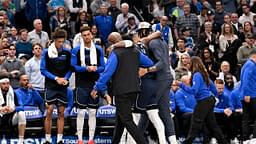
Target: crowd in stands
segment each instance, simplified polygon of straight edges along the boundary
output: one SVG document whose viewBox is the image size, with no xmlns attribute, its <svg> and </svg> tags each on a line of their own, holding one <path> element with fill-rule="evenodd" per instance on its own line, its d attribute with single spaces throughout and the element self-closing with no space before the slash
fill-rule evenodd
<svg viewBox="0 0 256 144">
<path fill-rule="evenodd" d="M 217 121 L 227 139 L 230 143 L 238 144 L 238 140 L 248 142 L 250 134 L 255 140 L 256 132 L 242 134 L 243 97 L 239 94 L 241 69 L 256 48 L 256 0 L 129 0 L 0 0 L 0 78 L 0 122 L 2 126 L 7 119 L 10 125 L 18 124 L 20 143 L 23 143 L 26 120 L 22 105 L 37 105 L 41 110 L 48 108 L 43 99 L 51 81 L 56 80 L 64 86 L 69 85 L 70 89 L 74 91 L 74 106 L 78 107 L 79 123 L 83 122 L 86 106 L 81 103 L 77 104 L 77 94 L 80 87 L 92 90 L 94 84 L 105 67 L 105 61 L 110 54 L 112 42 L 108 38 L 112 32 L 118 32 L 125 39 L 133 40 L 134 43 L 140 43 L 137 37 L 140 22 L 146 21 L 150 24 L 150 32 L 161 32 L 161 38 L 168 46 L 169 63 L 173 78 L 182 82 L 187 85 L 191 85 L 191 78 L 190 63 L 191 57 L 196 56 L 200 57 L 210 77 L 217 89 L 217 102 L 214 108 L 214 113 Z M 176 137 L 185 136 L 189 133 L 190 120 L 197 102 L 193 95 L 179 88 L 174 84 L 169 85 L 172 106 L 171 110 L 175 123 Z M 52 50 L 52 46 L 58 48 L 56 44 L 59 38 L 66 38 L 61 44 L 70 54 L 62 53 L 72 60 L 65 65 L 73 68 L 69 70 L 61 68 L 57 70 L 66 70 L 62 80 L 48 73 L 49 67 L 45 49 Z M 214 136 L 205 128 L 204 142 L 214 143 Z M 89 140 L 93 140 L 96 124 L 92 118 L 89 125 L 93 125 Z M 108 92 L 101 93 L 110 105 L 111 88 Z M 90 117 L 96 118 L 96 110 L 93 104 L 93 110 L 88 109 Z M 56 38 L 56 31 L 65 30 L 66 34 Z M 77 128 L 80 142 L 82 141 L 83 129 Z M 256 111 L 250 119 L 256 128 Z M 46 118 L 50 124 L 52 107 Z M 50 141 L 50 127 L 48 127 L 46 139 Z M 62 129 L 58 134 L 58 143 L 62 140 Z M 88 48 L 94 48 L 94 54 L 88 54 Z M 59 67 L 58 63 L 52 62 L 51 66 Z M 89 78 L 82 77 L 86 70 Z M 87 63 L 91 64 L 90 68 L 84 69 Z M 86 54 L 81 53 L 81 46 Z M 6 94 L 10 99 L 2 97 Z M 88 34 L 85 27 L 90 29 Z M 87 62 L 81 59 L 89 59 Z M 3 119 L 3 115 L 9 115 Z M 64 114 L 64 107 L 61 114 Z M 55 54 L 54 49 L 51 53 Z"/>
</svg>

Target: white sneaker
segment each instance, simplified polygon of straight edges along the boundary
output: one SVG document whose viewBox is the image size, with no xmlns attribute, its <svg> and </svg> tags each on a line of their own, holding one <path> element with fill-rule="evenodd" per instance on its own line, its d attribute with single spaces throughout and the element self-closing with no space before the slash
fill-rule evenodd
<svg viewBox="0 0 256 144">
<path fill-rule="evenodd" d="M 250 144 L 256 144 L 256 138 L 254 138 L 250 140 L 249 143 Z"/>
<path fill-rule="evenodd" d="M 212 138 L 210 141 L 210 144 L 217 144 L 217 142 L 216 138 Z"/>
<path fill-rule="evenodd" d="M 234 139 L 229 142 L 232 144 L 239 144 L 239 141 L 236 136 Z"/>
<path fill-rule="evenodd" d="M 247 141 L 243 141 L 243 144 L 250 144 L 250 140 L 245 140 Z"/>
</svg>

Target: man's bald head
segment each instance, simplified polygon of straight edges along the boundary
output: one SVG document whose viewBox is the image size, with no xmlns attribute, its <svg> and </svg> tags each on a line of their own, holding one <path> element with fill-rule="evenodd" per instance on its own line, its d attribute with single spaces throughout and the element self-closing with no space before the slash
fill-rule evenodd
<svg viewBox="0 0 256 144">
<path fill-rule="evenodd" d="M 120 34 L 116 32 L 112 32 L 108 37 L 108 39 L 109 43 L 114 44 L 118 42 L 122 41 L 122 38 Z"/>
</svg>

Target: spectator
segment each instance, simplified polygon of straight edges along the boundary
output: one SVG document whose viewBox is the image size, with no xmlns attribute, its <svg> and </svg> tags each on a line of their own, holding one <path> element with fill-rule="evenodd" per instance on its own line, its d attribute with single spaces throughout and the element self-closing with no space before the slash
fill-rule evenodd
<svg viewBox="0 0 256 144">
<path fill-rule="evenodd" d="M 102 40 L 102 44 L 106 46 L 108 43 L 107 39 L 109 34 L 113 31 L 114 24 L 113 23 L 112 17 L 107 15 L 108 11 L 108 8 L 106 4 L 102 4 L 100 7 L 100 15 L 96 16 L 94 20 L 94 23 L 98 29 L 99 35 Z"/>
<path fill-rule="evenodd" d="M 227 13 L 231 13 L 236 12 L 237 8 L 237 1 L 235 0 L 222 0 L 223 4 L 224 4 L 223 7 Z"/>
<path fill-rule="evenodd" d="M 122 13 L 118 15 L 116 21 L 115 26 L 119 33 L 120 32 L 122 33 L 124 30 L 128 25 L 128 18 L 132 16 L 135 18 L 135 22 L 137 26 L 139 23 L 139 21 L 135 15 L 127 11 L 129 11 L 129 5 L 126 3 L 124 3 L 121 5 L 121 9 Z"/>
<path fill-rule="evenodd" d="M 160 0 L 150 0 L 148 9 L 150 14 L 152 15 L 153 19 L 151 22 L 152 23 L 159 23 L 161 18 L 165 15 L 164 8 L 164 7 L 160 5 Z M 167 18 L 168 20 L 168 17 Z"/>
<path fill-rule="evenodd" d="M 195 46 L 193 38 L 192 39 L 191 35 L 190 31 L 191 33 L 191 28 L 187 27 L 183 27 L 185 28 L 182 28 L 181 33 L 182 31 L 182 35 L 186 40 L 186 42 L 185 47 L 190 48 L 188 49 L 194 50 L 194 46 Z"/>
<path fill-rule="evenodd" d="M 184 10 L 183 8 L 186 3 L 185 4 L 185 0 L 176 0 L 176 6 L 172 8 L 170 12 L 166 14 L 168 15 L 166 16 L 169 16 L 170 17 L 173 24 L 175 24 L 177 19 L 178 18 L 182 16 L 184 16 Z M 168 10 L 167 10 L 165 11 L 170 11 Z M 177 40 L 177 37 L 176 38 Z"/>
<path fill-rule="evenodd" d="M 88 24 L 86 25 L 91 27 L 92 23 L 90 18 L 90 14 L 89 14 L 84 10 L 80 10 L 79 12 L 79 16 L 77 18 L 75 25 L 76 30 L 76 34 L 80 32 L 80 27 L 85 24 Z"/>
<path fill-rule="evenodd" d="M 238 21 L 243 25 L 244 25 L 244 22 L 247 21 L 251 22 L 252 25 L 254 25 L 253 16 L 256 14 L 252 12 L 250 12 L 250 6 L 246 4 L 241 6 L 243 7 L 242 8 L 243 12 L 242 16 L 240 16 Z"/>
<path fill-rule="evenodd" d="M 52 36 L 56 28 L 60 28 L 66 30 L 69 37 L 71 35 L 70 22 L 70 18 L 67 13 L 65 7 L 64 7 L 61 6 L 56 9 L 56 15 L 54 15 L 50 18 L 50 22 L 49 25 L 51 30 L 51 34 Z"/>
<path fill-rule="evenodd" d="M 200 24 L 198 18 L 195 14 L 192 14 L 190 13 L 191 9 L 189 4 L 185 4 L 183 8 L 184 10 L 184 16 L 182 16 L 178 17 L 174 27 L 175 27 L 174 34 L 175 32 L 176 39 L 180 37 L 181 35 L 181 29 L 184 27 L 190 27 L 191 29 L 191 36 L 193 37 L 195 44 L 197 44 L 199 36 L 200 30 Z"/>
<path fill-rule="evenodd" d="M 182 38 L 178 38 L 177 43 L 177 47 L 174 52 L 172 52 L 171 56 L 170 54 L 171 60 L 171 64 L 174 69 L 177 67 L 179 59 L 180 59 L 182 54 L 186 53 L 190 55 L 191 57 L 193 54 L 193 53 L 190 49 L 185 47 L 186 39 Z"/>
<path fill-rule="evenodd" d="M 160 31 L 162 33 L 162 37 L 168 45 L 170 51 L 174 46 L 174 42 L 172 34 L 172 29 L 167 25 L 168 23 L 168 17 L 166 16 L 162 16 L 160 19 L 160 23 L 159 23 L 152 25 L 152 30 L 155 31 Z"/>
<path fill-rule="evenodd" d="M 10 30 L 10 36 L 8 37 L 10 45 L 11 44 L 16 44 L 18 40 L 17 29 L 14 27 L 13 26 Z"/>
<path fill-rule="evenodd" d="M 42 21 L 45 28 L 43 29 L 46 29 L 47 24 L 48 26 L 47 19 L 47 13 L 48 15 L 47 6 L 47 0 L 36 0 L 38 1 L 32 0 L 26 0 L 25 12 L 26 18 L 29 23 L 28 28 L 27 26 L 28 30 L 32 30 L 34 25 L 34 21 L 37 19 L 43 20 Z M 43 46 L 45 46 L 44 44 Z"/>
<path fill-rule="evenodd" d="M 111 16 L 113 20 L 113 24 L 117 23 L 116 22 L 117 17 L 121 12 L 121 11 L 117 6 L 117 0 L 109 0 L 110 6 L 108 9 L 108 15 L 110 15 Z"/>
<path fill-rule="evenodd" d="M 210 79 L 214 81 L 218 75 L 219 65 L 215 59 L 213 53 L 209 47 L 205 47 L 202 51 L 201 56 L 202 61 L 209 75 Z"/>
<path fill-rule="evenodd" d="M 13 4 L 10 0 L 2 0 L 1 3 L 1 7 L 0 9 L 4 11 L 5 11 L 6 14 L 8 19 L 10 22 L 11 26 L 15 26 L 15 21 L 14 16 L 16 12 L 16 10 Z"/>
<path fill-rule="evenodd" d="M 16 54 L 17 58 L 20 54 L 26 54 L 30 56 L 31 58 L 32 56 L 32 45 L 30 41 L 28 41 L 28 33 L 27 29 L 21 29 L 19 32 L 19 38 L 16 44 Z"/>
<path fill-rule="evenodd" d="M 252 53 L 250 52 L 256 49 L 255 42 L 255 37 L 254 35 L 249 33 L 250 34 L 247 34 L 245 39 L 245 43 L 243 43 L 243 45 L 238 49 L 237 54 L 238 64 L 242 66 L 247 60 L 249 58 L 249 54 Z"/>
<path fill-rule="evenodd" d="M 47 4 L 48 8 L 48 12 L 50 15 L 54 15 L 58 8 L 61 7 L 65 7 L 65 5 L 64 0 L 49 0 Z"/>
<path fill-rule="evenodd" d="M 30 81 L 31 86 L 32 84 L 33 89 L 37 90 L 39 92 L 41 96 L 44 96 L 45 89 L 44 85 L 45 81 L 45 77 L 40 73 L 40 66 L 42 51 L 43 50 L 42 46 L 38 43 L 32 45 L 32 51 L 34 55 L 31 59 L 29 59 L 25 65 L 26 74 L 28 77 Z"/>
<path fill-rule="evenodd" d="M 128 25 L 124 30 L 124 34 L 126 35 L 133 36 L 133 34 L 137 33 L 138 27 L 138 25 L 136 25 L 135 20 L 136 19 L 132 16 L 133 17 L 129 17 L 128 20 Z"/>
<path fill-rule="evenodd" d="M 242 24 L 238 22 L 238 14 L 236 13 L 232 13 L 231 16 L 231 23 L 233 27 L 234 33 L 235 34 L 239 37 L 240 37 L 241 33 L 242 28 L 243 30 L 243 25 Z"/>
<path fill-rule="evenodd" d="M 92 12 L 93 16 L 96 16 L 100 14 L 101 13 L 101 9 L 100 8 L 102 4 L 106 5 L 108 8 L 110 4 L 104 0 L 96 0 L 92 1 L 92 2 L 90 6 L 90 8 Z"/>
<path fill-rule="evenodd" d="M 85 0 L 65 0 L 65 5 L 67 6 L 70 13 L 70 17 L 71 31 L 72 36 L 76 34 L 75 27 L 75 23 L 80 10 L 83 10 L 87 12 L 87 1 Z"/>
<path fill-rule="evenodd" d="M 207 21 L 207 22 L 204 23 L 204 32 L 201 33 L 199 37 L 199 41 L 200 43 L 198 44 L 198 48 L 199 49 L 195 50 L 198 54 L 203 52 L 202 50 L 207 47 L 209 48 L 214 55 L 215 58 L 218 59 L 218 48 L 219 50 L 218 38 L 216 34 L 212 32 L 213 26 L 213 24 L 212 23 Z"/>
<path fill-rule="evenodd" d="M 235 73 L 236 71 L 237 59 L 236 55 L 237 51 L 241 44 L 241 42 L 238 38 L 234 33 L 232 24 L 228 23 L 224 23 L 222 27 L 221 35 L 220 35 L 219 39 L 219 43 L 220 49 L 219 47 L 218 57 L 221 61 L 225 60 L 229 62 L 230 63 L 232 67 L 231 68 L 231 73 Z"/>
<path fill-rule="evenodd" d="M 34 30 L 33 30 L 28 33 L 28 37 L 29 41 L 33 44 L 36 43 L 40 43 L 44 49 L 45 47 L 46 49 L 47 44 L 49 40 L 49 38 L 48 34 L 44 31 L 42 29 L 43 25 L 42 27 L 42 21 L 39 19 L 35 19 L 34 22 Z"/>
<path fill-rule="evenodd" d="M 11 44 L 9 47 L 8 51 L 8 55 L 4 63 L 2 64 L 1 75 L 7 76 L 10 80 L 11 86 L 15 89 L 17 89 L 19 86 L 19 79 L 20 75 L 25 74 L 25 69 L 21 62 L 15 57 L 16 52 L 16 48 L 15 45 Z"/>
<path fill-rule="evenodd" d="M 216 3 L 216 7 L 214 20 L 217 24 L 221 25 L 224 24 L 224 17 L 226 13 L 224 10 L 223 6 L 223 2 L 220 0 L 218 0 L 214 3 Z"/>
<path fill-rule="evenodd" d="M 0 82 L 0 89 L 1 87 L 0 94 L 0 115 L 1 115 L 0 119 L 0 123 L 1 127 L 6 126 L 18 125 L 18 135 L 19 139 L 18 144 L 23 144 L 24 142 L 24 138 L 26 122 L 25 114 L 24 112 L 17 109 L 16 108 L 18 105 L 17 97 L 13 89 L 10 84 L 10 80 L 6 77 L 1 77 Z"/>
<path fill-rule="evenodd" d="M 186 53 L 185 53 L 183 54 L 182 54 L 180 59 L 179 60 L 178 65 L 175 70 L 175 78 L 176 80 L 180 80 L 182 76 L 187 75 L 189 75 L 190 77 L 191 73 L 189 69 L 190 65 L 190 55 Z"/>
<path fill-rule="evenodd" d="M 230 63 L 227 61 L 222 61 L 221 65 L 220 66 L 220 70 L 219 74 L 218 79 L 220 79 L 224 81 L 224 76 L 228 73 L 230 73 Z M 237 84 L 237 80 L 235 76 L 233 76 L 233 81 L 235 85 Z"/>
<path fill-rule="evenodd" d="M 243 28 L 239 38 L 241 38 L 239 39 L 243 42 L 245 42 L 245 38 L 247 34 L 251 34 L 254 35 L 253 26 L 251 23 L 252 22 L 247 21 L 245 22 L 244 23 Z"/>
</svg>

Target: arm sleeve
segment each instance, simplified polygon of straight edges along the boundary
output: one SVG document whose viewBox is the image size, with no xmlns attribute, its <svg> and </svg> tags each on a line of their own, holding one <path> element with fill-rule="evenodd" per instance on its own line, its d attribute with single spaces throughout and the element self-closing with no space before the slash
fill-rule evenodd
<svg viewBox="0 0 256 144">
<path fill-rule="evenodd" d="M 72 51 L 71 56 L 71 66 L 73 67 L 76 72 L 85 72 L 86 71 L 86 67 L 79 66 L 77 63 L 77 56 L 78 48 L 74 48 Z"/>
<path fill-rule="evenodd" d="M 224 109 L 219 108 L 215 107 L 214 110 L 215 113 L 224 113 Z"/>
<path fill-rule="evenodd" d="M 52 80 L 55 80 L 56 76 L 49 72 L 46 67 L 46 56 L 47 52 L 48 51 L 44 50 L 42 56 L 40 66 L 40 70 L 42 74 L 43 75 L 48 78 Z"/>
<path fill-rule="evenodd" d="M 179 108 L 181 112 L 193 112 L 193 109 L 189 108 L 186 107 L 184 100 L 184 95 L 181 94 L 183 93 L 177 92 L 175 94 L 176 104 Z"/>
<path fill-rule="evenodd" d="M 155 43 L 150 42 L 149 47 L 151 49 L 152 49 L 154 55 L 157 61 L 155 64 L 155 66 L 157 70 L 157 71 L 162 69 L 163 67 L 164 69 L 164 57 L 162 56 L 162 52 L 160 48 L 161 48 L 161 46 Z"/>
<path fill-rule="evenodd" d="M 195 94 L 193 95 L 197 94 L 200 87 L 200 82 L 202 81 L 202 77 L 201 74 L 197 73 L 196 72 L 193 76 L 192 84 L 193 82 L 192 87 L 190 87 L 182 83 L 181 85 L 180 83 L 180 88 L 181 88 L 185 91 L 191 94 Z"/>
<path fill-rule="evenodd" d="M 145 67 L 149 67 L 153 66 L 153 61 L 145 55 L 140 52 L 140 66 Z"/>
<path fill-rule="evenodd" d="M 106 64 L 106 67 L 104 71 L 100 76 L 100 77 L 96 83 L 94 87 L 95 90 L 98 91 L 102 91 L 107 90 L 107 88 L 106 84 L 112 76 L 114 73 L 117 67 L 118 61 L 117 62 L 117 57 L 114 52 L 112 52 Z"/>
</svg>

